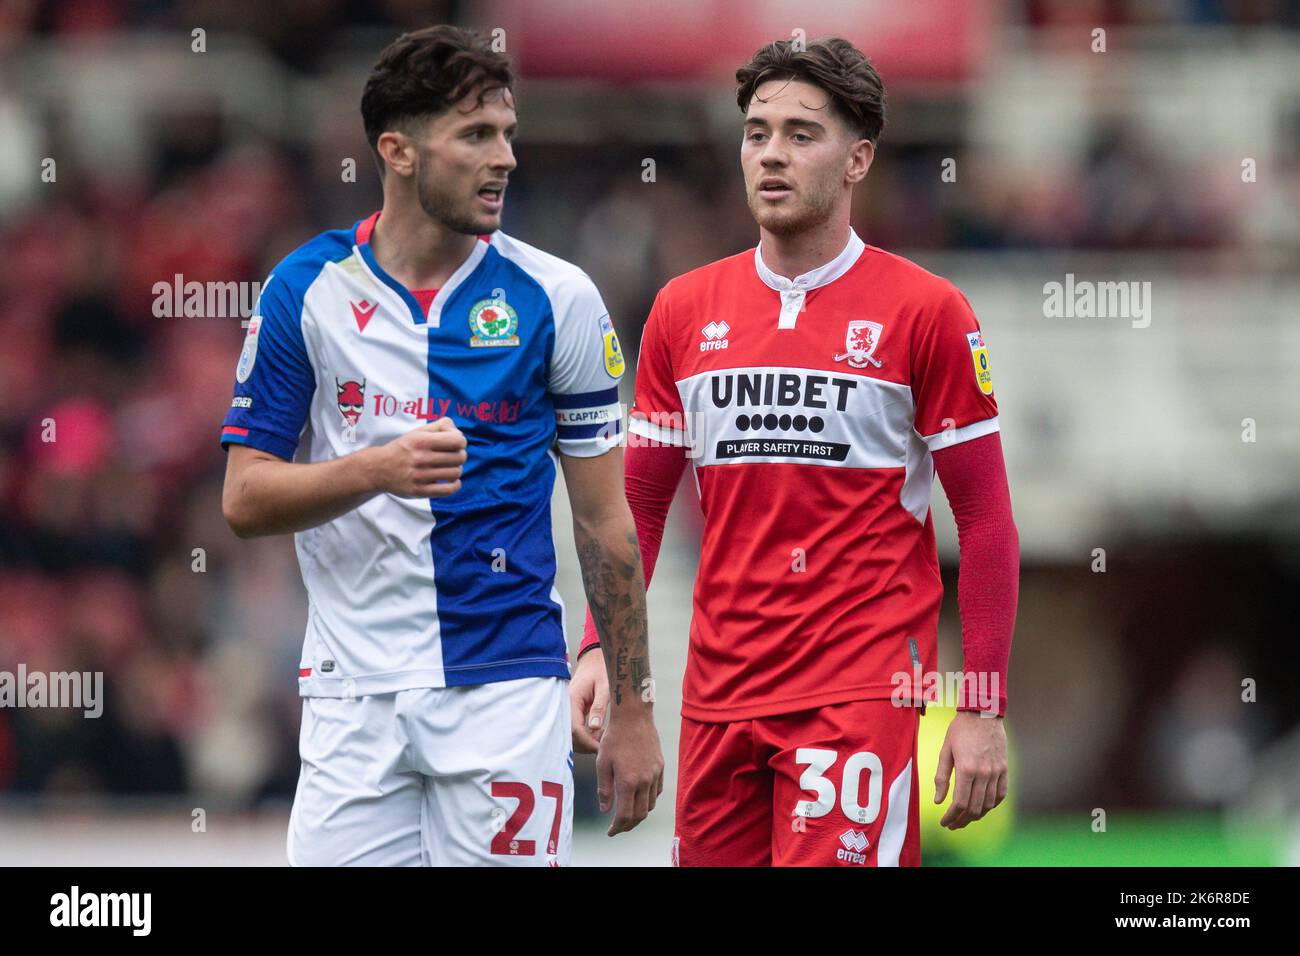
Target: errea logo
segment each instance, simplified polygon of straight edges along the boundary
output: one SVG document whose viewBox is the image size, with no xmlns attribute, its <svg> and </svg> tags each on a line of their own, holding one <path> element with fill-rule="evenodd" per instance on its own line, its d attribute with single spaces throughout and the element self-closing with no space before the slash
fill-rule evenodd
<svg viewBox="0 0 1300 956">
<path fill-rule="evenodd" d="M 726 337 L 730 329 L 729 325 L 725 322 L 711 322 L 701 330 L 705 340 L 700 342 L 700 352 L 727 348 L 729 344 Z"/>
<path fill-rule="evenodd" d="M 840 835 L 839 840 L 843 847 L 836 852 L 837 859 L 842 861 L 865 865 L 867 859 L 864 852 L 869 846 L 869 841 L 865 833 L 861 830 L 849 829 Z"/>
</svg>

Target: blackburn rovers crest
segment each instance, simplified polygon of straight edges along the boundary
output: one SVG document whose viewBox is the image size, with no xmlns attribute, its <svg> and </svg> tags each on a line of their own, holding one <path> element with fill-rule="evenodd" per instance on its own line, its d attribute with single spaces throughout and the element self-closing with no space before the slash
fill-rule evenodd
<svg viewBox="0 0 1300 956">
<path fill-rule="evenodd" d="M 881 323 L 862 320 L 854 320 L 849 322 L 846 334 L 846 346 L 844 352 L 833 357 L 836 362 L 847 360 L 849 365 L 856 368 L 863 368 L 869 364 L 877 368 L 882 367 L 883 362 L 873 357 L 884 328 Z"/>
<path fill-rule="evenodd" d="M 483 299 L 472 306 L 469 313 L 469 323 L 471 334 L 469 342 L 471 347 L 494 347 L 517 346 L 521 343 L 517 334 L 518 326 L 518 317 L 516 311 L 502 298 Z"/>
</svg>

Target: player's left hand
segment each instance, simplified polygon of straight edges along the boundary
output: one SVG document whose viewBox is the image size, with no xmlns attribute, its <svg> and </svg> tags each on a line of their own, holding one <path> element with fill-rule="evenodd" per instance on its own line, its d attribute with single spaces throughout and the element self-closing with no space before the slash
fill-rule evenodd
<svg viewBox="0 0 1300 956">
<path fill-rule="evenodd" d="M 579 657 L 570 681 L 571 715 L 571 726 L 574 751 L 581 753 L 596 753 L 603 733 L 604 721 L 609 701 L 609 684 L 602 651 L 598 645 L 588 650 Z"/>
<path fill-rule="evenodd" d="M 935 804 L 942 803 L 948 792 L 949 781 L 955 767 L 956 775 L 952 802 L 940 822 L 941 826 L 955 830 L 981 818 L 1005 799 L 1008 787 L 1007 745 L 1003 717 L 986 717 L 974 711 L 959 711 L 949 725 L 941 751 L 935 781 Z"/>
<path fill-rule="evenodd" d="M 614 808 L 614 816 L 607 833 L 610 837 L 634 828 L 654 809 L 663 789 L 664 761 L 651 710 L 626 703 L 630 711 L 615 710 L 601 739 L 597 757 L 597 796 L 602 814 Z"/>
</svg>

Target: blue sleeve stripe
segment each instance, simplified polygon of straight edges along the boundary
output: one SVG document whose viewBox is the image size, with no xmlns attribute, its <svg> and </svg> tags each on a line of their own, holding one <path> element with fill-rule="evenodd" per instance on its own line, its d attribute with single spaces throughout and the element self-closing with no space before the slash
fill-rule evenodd
<svg viewBox="0 0 1300 956">
<path fill-rule="evenodd" d="M 584 408 L 618 403 L 618 386 L 613 386 L 591 392 L 568 394 L 552 394 L 553 405 L 557 409 L 563 409 Z"/>
<path fill-rule="evenodd" d="M 601 434 L 612 436 L 620 432 L 621 426 L 619 419 L 615 418 L 605 422 L 569 426 L 557 425 L 557 437 L 561 440 L 574 440 L 594 437 Z"/>
</svg>

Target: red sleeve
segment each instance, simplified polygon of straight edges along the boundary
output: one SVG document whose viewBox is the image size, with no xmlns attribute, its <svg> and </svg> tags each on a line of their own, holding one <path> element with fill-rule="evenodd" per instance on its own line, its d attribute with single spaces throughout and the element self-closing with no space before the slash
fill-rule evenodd
<svg viewBox="0 0 1300 956">
<path fill-rule="evenodd" d="M 987 351 L 979 324 L 966 298 L 956 287 L 950 285 L 917 323 L 912 352 L 912 387 L 916 406 L 915 427 L 932 451 L 997 431 L 997 413 Z"/>
<path fill-rule="evenodd" d="M 688 444 L 687 427 L 673 369 L 666 290 L 661 289 L 654 301 L 641 336 L 636 372 L 634 405 L 631 411 L 624 466 L 626 496 L 634 518 L 648 588 L 660 546 L 666 517 L 686 462 L 683 446 Z M 584 637 L 577 656 L 600 643 L 588 608 L 584 628 Z"/>
<path fill-rule="evenodd" d="M 625 487 L 627 500 L 634 519 L 647 586 L 650 582 L 661 544 L 666 518 L 686 462 L 683 449 L 662 445 L 629 443 L 625 457 Z M 583 640 L 577 656 L 600 643 L 589 608 L 586 614 Z"/>
<path fill-rule="evenodd" d="M 953 511 L 959 537 L 959 562 L 958 601 L 962 627 L 964 673 L 987 674 L 996 679 L 998 715 L 1005 715 L 1008 664 L 1018 598 L 1019 548 L 1018 535 L 1012 515 L 1008 485 L 999 434 L 994 433 L 936 450 L 932 454 L 935 468 Z M 975 702 L 959 702 L 957 710 L 980 710 Z"/>
<path fill-rule="evenodd" d="M 685 445 L 688 429 L 673 368 L 670 337 L 671 328 L 665 290 L 661 290 L 655 299 L 642 334 L 637 363 L 634 402 L 629 418 L 629 446 L 637 439 L 668 445 Z"/>
</svg>

